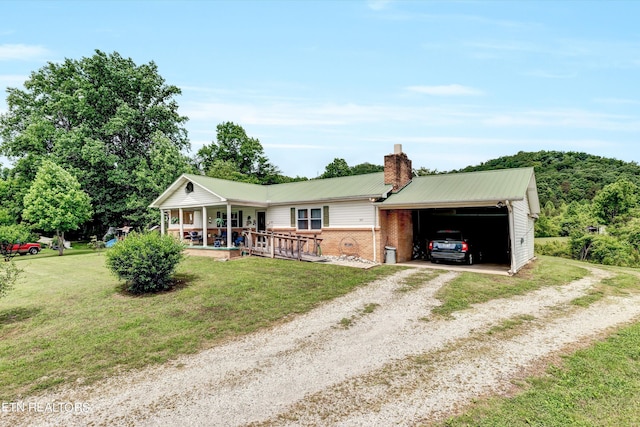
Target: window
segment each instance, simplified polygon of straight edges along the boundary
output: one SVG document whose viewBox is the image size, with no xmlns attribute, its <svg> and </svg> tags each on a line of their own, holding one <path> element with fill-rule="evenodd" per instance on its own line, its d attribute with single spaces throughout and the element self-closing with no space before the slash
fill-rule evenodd
<svg viewBox="0 0 640 427">
<path fill-rule="evenodd" d="M 187 194 L 192 192 L 194 191 L 194 187 L 192 182 L 188 182 L 185 188 L 185 191 Z"/>
<path fill-rule="evenodd" d="M 216 214 L 216 226 L 219 227 L 226 227 L 227 225 L 227 214 L 223 212 L 218 211 Z"/>
<path fill-rule="evenodd" d="M 193 224 L 194 220 L 194 212 L 192 211 L 183 211 L 183 224 Z"/>
<path fill-rule="evenodd" d="M 311 229 L 321 229 L 322 227 L 322 220 L 321 209 L 317 208 L 318 209 L 311 209 Z"/>
<path fill-rule="evenodd" d="M 322 209 L 318 208 L 314 208 L 310 209 L 297 209 L 297 229 L 302 230 L 320 230 L 322 227 Z"/>
<path fill-rule="evenodd" d="M 231 215 L 231 227 L 236 228 L 242 227 L 242 219 L 243 217 L 241 209 L 240 211 L 232 212 Z M 216 226 L 221 227 L 227 227 L 227 216 L 226 212 L 222 212 L 218 211 L 216 214 Z"/>
</svg>

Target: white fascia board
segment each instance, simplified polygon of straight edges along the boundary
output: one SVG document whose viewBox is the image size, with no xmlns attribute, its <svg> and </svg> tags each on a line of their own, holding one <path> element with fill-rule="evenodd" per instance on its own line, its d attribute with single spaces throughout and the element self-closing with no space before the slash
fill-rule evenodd
<svg viewBox="0 0 640 427">
<path fill-rule="evenodd" d="M 283 206 L 299 204 L 324 203 L 338 202 L 355 201 L 365 201 L 369 202 L 372 197 L 377 199 L 381 197 L 381 195 L 375 194 L 366 196 L 360 195 L 352 197 L 343 197 L 325 198 L 321 198 L 302 200 L 295 200 L 284 202 L 268 202 L 267 206 Z"/>
<path fill-rule="evenodd" d="M 475 207 L 494 207 L 499 201 L 503 202 L 507 200 L 512 201 L 523 200 L 523 198 L 510 198 L 508 199 L 476 200 L 456 201 L 445 201 L 422 203 L 412 203 L 392 204 L 381 202 L 375 204 L 382 210 L 403 209 L 443 208 Z"/>
<path fill-rule="evenodd" d="M 225 199 L 224 201 L 229 204 L 234 205 L 240 205 L 250 207 L 268 207 L 269 205 L 268 203 L 264 202 L 257 202 L 252 200 L 230 199 Z"/>
</svg>

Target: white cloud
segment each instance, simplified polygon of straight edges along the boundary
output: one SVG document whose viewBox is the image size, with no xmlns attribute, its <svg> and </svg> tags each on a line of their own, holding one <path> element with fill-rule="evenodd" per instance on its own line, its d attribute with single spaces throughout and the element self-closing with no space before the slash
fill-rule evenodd
<svg viewBox="0 0 640 427">
<path fill-rule="evenodd" d="M 328 145 L 306 144 L 280 144 L 266 143 L 262 145 L 266 148 L 278 148 L 293 149 L 306 150 L 310 149 L 317 150 L 333 150 L 334 148 Z"/>
<path fill-rule="evenodd" d="M 488 126 L 504 127 L 519 126 L 544 127 L 560 127 L 571 128 L 594 129 L 614 131 L 636 131 L 640 130 L 640 122 L 633 116 L 598 113 L 574 109 L 566 110 L 530 111 L 497 114 L 488 117 L 481 122 Z"/>
<path fill-rule="evenodd" d="M 427 126 L 434 125 L 442 126 L 465 123 L 471 120 L 479 121 L 487 116 L 458 105 L 454 108 L 438 107 L 414 107 L 391 104 L 387 105 L 347 103 L 341 104 L 332 103 L 292 102 L 276 102 L 270 103 L 265 103 L 227 103 L 218 101 L 206 102 L 193 102 L 183 105 L 180 109 L 180 113 L 188 117 L 192 123 L 197 122 L 218 123 L 224 121 L 231 121 L 248 125 L 306 127 L 321 127 L 325 133 L 329 128 L 361 124 L 398 123 L 418 122 Z"/>
<path fill-rule="evenodd" d="M 517 138 L 470 137 L 464 136 L 459 137 L 453 136 L 421 137 L 404 137 L 391 136 L 387 137 L 380 137 L 370 138 L 369 140 L 375 142 L 403 143 L 410 145 L 415 145 L 428 144 L 432 146 L 457 147 L 479 148 L 487 149 L 491 147 L 512 147 L 516 143 L 522 147 L 556 147 L 560 149 L 565 149 L 569 147 L 580 149 L 610 147 L 613 143 L 609 141 L 596 139 L 559 139 L 539 138 L 535 139 Z M 456 156 L 461 155 L 458 150 L 450 154 Z M 533 152 L 540 148 L 532 148 Z"/>
<path fill-rule="evenodd" d="M 474 88 L 457 84 L 451 84 L 449 85 L 425 86 L 408 86 L 406 89 L 412 92 L 436 96 L 472 96 L 483 95 L 482 91 Z"/>
<path fill-rule="evenodd" d="M 50 54 L 50 52 L 45 48 L 41 46 L 20 44 L 4 44 L 0 46 L 0 61 L 7 60 L 23 60 L 40 59 Z"/>
<path fill-rule="evenodd" d="M 425 144 L 451 146 L 475 146 L 484 147 L 488 145 L 509 145 L 513 144 L 513 140 L 509 139 L 478 137 L 463 137 L 443 136 L 441 137 L 391 137 L 373 138 L 374 141 L 383 142 L 390 142 L 395 141 L 412 144 Z"/>
<path fill-rule="evenodd" d="M 387 7 L 391 2 L 391 0 L 369 0 L 367 3 L 368 7 L 373 10 L 377 10 L 375 11 L 386 9 Z"/>
<path fill-rule="evenodd" d="M 20 75 L 0 75 L 0 87 L 15 87 L 20 86 L 27 80 L 28 76 Z"/>
</svg>

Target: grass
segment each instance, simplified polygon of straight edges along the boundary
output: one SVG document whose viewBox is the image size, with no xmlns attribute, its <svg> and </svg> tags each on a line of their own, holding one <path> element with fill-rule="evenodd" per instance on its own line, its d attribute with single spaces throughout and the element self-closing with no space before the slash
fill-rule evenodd
<svg viewBox="0 0 640 427">
<path fill-rule="evenodd" d="M 445 272 L 442 270 L 436 270 L 424 269 L 415 272 L 409 276 L 404 278 L 402 287 L 401 287 L 396 291 L 401 292 L 409 292 L 417 289 L 421 287 L 430 280 L 431 280 Z"/>
<path fill-rule="evenodd" d="M 619 331 L 605 341 L 598 343 L 587 349 L 578 351 L 565 359 L 562 367 L 552 366 L 548 371 L 548 375 L 528 380 L 528 389 L 515 397 L 504 399 L 494 398 L 483 402 L 463 415 L 447 420 L 443 425 L 450 426 L 489 426 L 493 427 L 508 426 L 635 426 L 640 425 L 640 345 L 640 322 Z"/>
<path fill-rule="evenodd" d="M 0 401 L 7 401 L 61 384 L 76 382 L 91 382 L 120 371 L 166 361 L 181 354 L 192 353 L 211 346 L 229 337 L 248 333 L 281 321 L 291 314 L 306 312 L 322 302 L 344 294 L 381 276 L 398 271 L 398 267 L 382 266 L 367 270 L 331 265 L 253 258 L 218 263 L 208 258 L 189 257 L 180 266 L 177 273 L 178 285 L 170 292 L 141 296 L 130 295 L 105 268 L 104 253 L 78 249 L 69 251 L 61 258 L 53 251 L 44 251 L 37 256 L 16 257 L 16 264 L 25 271 L 18 283 L 0 303 Z"/>
<path fill-rule="evenodd" d="M 524 323 L 534 321 L 535 317 L 531 315 L 523 314 L 524 315 L 519 315 L 509 319 L 504 319 L 500 324 L 493 327 L 488 330 L 488 335 L 500 334 L 517 328 Z"/>
<path fill-rule="evenodd" d="M 367 314 L 373 313 L 380 305 L 376 303 L 367 303 L 363 308 L 359 310 L 357 314 L 355 314 L 348 318 L 342 318 L 339 322 L 339 326 L 346 329 L 354 325 L 357 319 Z"/>
<path fill-rule="evenodd" d="M 543 244 L 555 242 L 566 243 L 569 241 L 569 237 L 537 237 L 534 239 L 536 244 Z"/>
<path fill-rule="evenodd" d="M 17 257 L 15 262 L 26 271 L 21 281 L 0 303 L 0 401 L 9 401 L 58 384 L 92 381 L 120 371 L 165 361 L 181 354 L 195 352 L 233 336 L 250 332 L 284 320 L 291 314 L 304 312 L 324 301 L 346 293 L 360 285 L 398 270 L 390 265 L 362 271 L 345 267 L 253 258 L 221 263 L 204 258 L 190 257 L 182 264 L 178 272 L 179 285 L 171 292 L 145 296 L 133 296 L 122 291 L 122 286 L 104 269 L 104 253 L 87 250 L 73 250 L 61 257 L 51 250 L 35 256 Z M 472 409 L 443 423 L 448 426 L 587 426 L 598 425 L 625 426 L 640 425 L 640 327 L 640 322 L 620 330 L 606 340 L 566 357 L 560 366 L 552 366 L 545 375 L 529 379 L 515 397 L 479 400 Z M 588 274 L 580 263 L 549 257 L 542 257 L 514 278 L 465 273 L 444 288 L 439 297 L 443 302 L 443 316 L 478 302 L 524 293 L 545 286 L 562 285 Z M 590 295 L 573 303 L 584 306 L 610 295 L 623 295 L 640 290 L 638 275 L 636 270 L 607 267 L 615 275 L 602 281 Z M 517 316 L 494 327 L 489 334 L 507 334 L 536 319 L 530 316 Z M 405 284 L 405 293 L 416 288 L 433 273 L 424 272 Z M 359 317 L 377 310 L 377 303 L 368 303 L 358 310 Z M 358 318 L 344 319 L 347 328 Z"/>
<path fill-rule="evenodd" d="M 526 293 L 547 286 L 555 286 L 562 285 L 585 276 L 589 272 L 578 263 L 558 258 L 542 256 L 537 261 L 524 268 L 514 277 L 475 274 L 467 272 L 463 273 L 438 291 L 435 296 L 441 301 L 442 305 L 433 309 L 433 313 L 442 316 L 447 316 L 456 311 L 467 309 L 473 304 L 480 303 L 499 298 L 505 298 Z"/>
<path fill-rule="evenodd" d="M 576 306 L 585 307 L 602 299 L 608 296 L 617 296 L 626 295 L 640 291 L 640 282 L 638 275 L 627 273 L 620 271 L 612 277 L 607 278 L 602 280 L 600 284 L 594 287 L 585 295 L 575 299 L 571 303 Z"/>
</svg>

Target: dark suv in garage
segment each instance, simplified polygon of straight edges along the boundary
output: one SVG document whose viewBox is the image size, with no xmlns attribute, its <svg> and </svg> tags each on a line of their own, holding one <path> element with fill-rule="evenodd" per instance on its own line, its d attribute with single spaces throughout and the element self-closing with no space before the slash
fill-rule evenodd
<svg viewBox="0 0 640 427">
<path fill-rule="evenodd" d="M 474 255 L 475 252 L 472 243 L 463 234 L 460 230 L 438 230 L 433 239 L 429 241 L 428 247 L 429 255 L 431 262 L 435 263 L 443 261 L 459 262 L 471 265 L 476 261 Z"/>
</svg>

